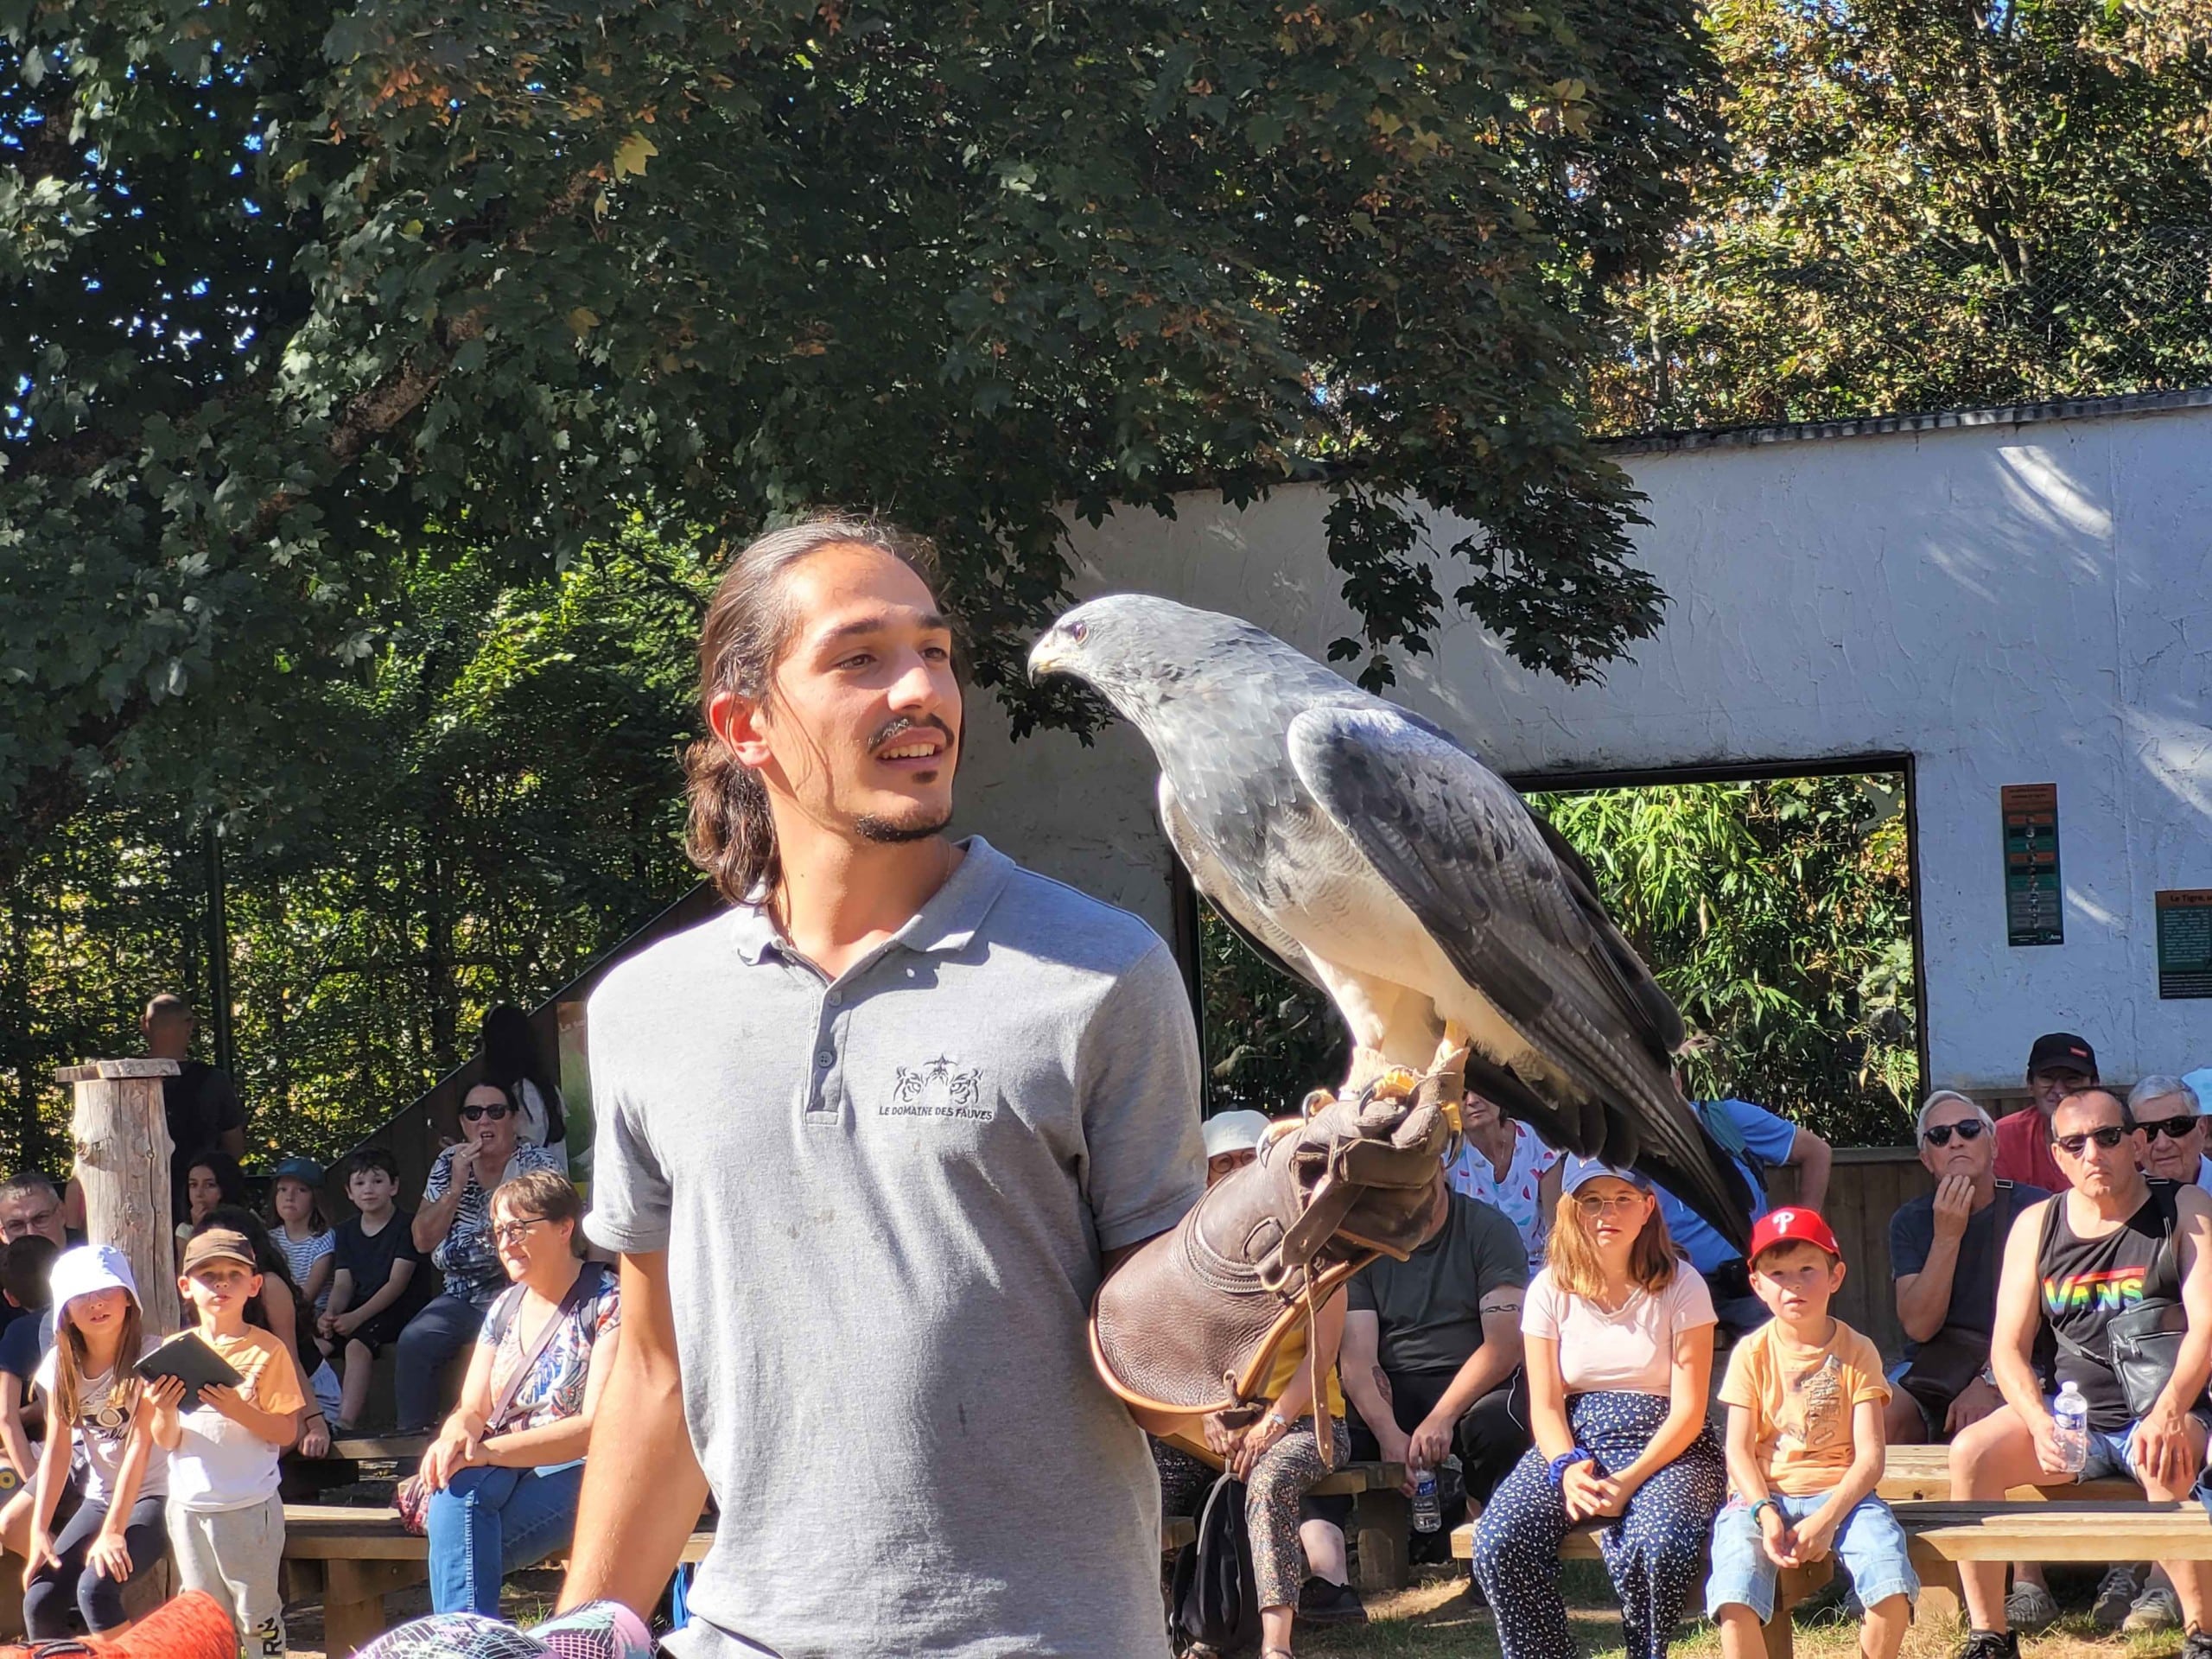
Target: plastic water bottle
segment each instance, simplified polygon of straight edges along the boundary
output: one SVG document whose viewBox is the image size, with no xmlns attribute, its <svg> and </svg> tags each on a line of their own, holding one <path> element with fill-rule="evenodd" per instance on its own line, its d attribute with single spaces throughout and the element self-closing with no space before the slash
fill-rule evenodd
<svg viewBox="0 0 2212 1659">
<path fill-rule="evenodd" d="M 1434 1533 L 1440 1529 L 1440 1510 L 1438 1496 L 1438 1482 L 1434 1471 L 1417 1470 L 1414 1471 L 1415 1484 L 1412 1506 L 1412 1525 L 1414 1531 L 1426 1534 Z"/>
<path fill-rule="evenodd" d="M 2064 1383 L 2053 1406 L 2056 1443 L 2066 1471 L 2078 1476 L 2087 1465 L 2088 1449 L 2088 1403 L 2075 1382 L 2069 1381 Z"/>
</svg>

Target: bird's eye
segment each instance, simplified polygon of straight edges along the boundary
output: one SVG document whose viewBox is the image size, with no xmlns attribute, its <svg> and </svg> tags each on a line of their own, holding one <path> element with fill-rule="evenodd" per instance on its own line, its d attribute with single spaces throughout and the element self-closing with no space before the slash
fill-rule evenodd
<svg viewBox="0 0 2212 1659">
<path fill-rule="evenodd" d="M 1071 622 L 1068 626 L 1068 632 L 1071 639 L 1079 643 L 1087 637 L 1087 623 L 1079 620 Z"/>
</svg>

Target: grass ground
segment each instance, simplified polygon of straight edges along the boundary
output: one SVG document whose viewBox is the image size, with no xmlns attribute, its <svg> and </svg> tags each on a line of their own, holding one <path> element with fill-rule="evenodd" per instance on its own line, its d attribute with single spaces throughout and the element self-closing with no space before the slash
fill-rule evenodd
<svg viewBox="0 0 2212 1659">
<path fill-rule="evenodd" d="M 1499 1659 L 1495 1628 L 1487 1611 L 1469 1609 L 1462 1595 L 1464 1577 L 1436 1568 L 1403 1592 L 1370 1599 L 1370 1623 L 1367 1626 L 1301 1629 L 1297 1637 L 1300 1659 Z M 2101 1635 L 2083 1612 L 2075 1611 L 2044 1635 L 2021 1642 L 2022 1659 L 2167 1659 L 2181 1647 L 2181 1635 L 2131 1637 Z M 1572 1563 L 1562 1572 L 1571 1624 L 1578 1644 L 1591 1659 L 1623 1659 L 1620 1628 L 1603 1575 L 1592 1563 Z M 1798 1659 L 1854 1659 L 1858 1627 L 1839 1611 L 1797 1625 L 1795 1644 Z M 1716 1627 L 1700 1618 L 1684 1622 L 1670 1650 L 1671 1659 L 1720 1659 Z M 1908 1635 L 1902 1659 L 1952 1659 L 1962 1644 L 1963 1632 L 1916 1628 Z"/>
</svg>

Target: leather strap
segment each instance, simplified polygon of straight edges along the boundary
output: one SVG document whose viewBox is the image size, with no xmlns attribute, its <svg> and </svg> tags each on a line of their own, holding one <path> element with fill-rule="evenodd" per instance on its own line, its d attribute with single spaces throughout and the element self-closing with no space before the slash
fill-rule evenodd
<svg viewBox="0 0 2212 1659">
<path fill-rule="evenodd" d="M 605 1265 L 595 1262 L 587 1261 L 581 1262 L 575 1278 L 524 1352 L 517 1369 L 510 1376 L 496 1401 L 484 1431 L 486 1436 L 505 1431 L 505 1420 L 558 1325 L 579 1307 L 587 1296 L 596 1293 L 605 1280 Z M 515 1313 L 506 1323 L 510 1326 L 520 1312 L 521 1301 L 518 1297 Z M 505 1330 L 504 1325 L 497 1338 L 503 1340 Z"/>
</svg>

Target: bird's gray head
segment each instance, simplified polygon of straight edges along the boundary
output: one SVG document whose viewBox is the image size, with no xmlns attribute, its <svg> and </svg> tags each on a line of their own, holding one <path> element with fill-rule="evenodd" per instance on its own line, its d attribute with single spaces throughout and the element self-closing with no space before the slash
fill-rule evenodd
<svg viewBox="0 0 2212 1659">
<path fill-rule="evenodd" d="M 1248 652 L 1257 642 L 1276 645 L 1270 636 L 1241 620 L 1147 594 L 1117 593 L 1087 601 L 1065 613 L 1034 643 L 1027 662 L 1032 680 L 1061 674 L 1085 682 L 1133 721 L 1171 701 L 1180 689 L 1206 677 L 1225 656 Z"/>
</svg>

